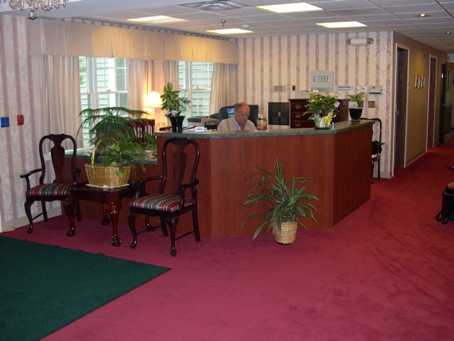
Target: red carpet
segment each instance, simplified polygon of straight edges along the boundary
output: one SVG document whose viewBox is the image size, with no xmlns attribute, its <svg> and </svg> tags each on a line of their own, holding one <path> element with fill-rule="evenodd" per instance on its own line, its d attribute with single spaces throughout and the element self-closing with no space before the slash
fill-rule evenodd
<svg viewBox="0 0 454 341">
<path fill-rule="evenodd" d="M 443 225 L 434 219 L 441 207 L 441 192 L 448 182 L 454 181 L 454 171 L 449 171 L 447 166 L 454 165 L 454 143 L 449 143 L 432 150 L 406 169 L 399 169 L 393 179 L 374 179 L 371 199 L 333 228 L 299 232 L 296 243 L 290 246 L 278 246 L 270 235 L 262 235 L 258 239 L 236 238 L 195 243 L 193 235 L 177 241 L 178 256 L 173 259 L 169 253 L 169 241 L 159 232 L 140 235 L 136 251 L 129 248 L 131 238 L 128 227 L 120 225 L 119 232 L 124 244 L 116 249 L 109 244 L 111 229 L 94 221 L 84 220 L 79 223 L 75 238 L 66 238 L 67 220 L 63 216 L 46 223 L 38 223 L 30 236 L 24 228 L 6 234 L 11 237 L 55 245 L 168 267 L 172 270 L 49 336 L 45 340 L 315 340 L 454 340 L 454 220 Z"/>
</svg>

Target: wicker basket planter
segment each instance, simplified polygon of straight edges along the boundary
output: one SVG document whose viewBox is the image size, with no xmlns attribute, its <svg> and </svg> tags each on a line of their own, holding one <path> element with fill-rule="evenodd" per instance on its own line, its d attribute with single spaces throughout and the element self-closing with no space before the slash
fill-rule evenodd
<svg viewBox="0 0 454 341">
<path fill-rule="evenodd" d="M 89 184 L 94 186 L 105 187 L 116 187 L 124 185 L 128 183 L 131 170 L 131 166 L 113 167 L 94 165 L 95 158 L 95 154 L 99 145 L 103 140 L 99 140 L 94 147 L 91 156 L 91 164 L 85 164 L 85 169 L 87 177 Z"/>
<path fill-rule="evenodd" d="M 273 228 L 273 233 L 275 237 L 275 239 L 278 244 L 282 244 L 286 245 L 291 244 L 295 242 L 297 229 L 298 225 L 297 222 L 282 222 L 281 224 L 281 228 L 279 229 L 274 223 Z"/>
<path fill-rule="evenodd" d="M 85 164 L 85 169 L 87 177 L 89 184 L 96 186 L 103 187 L 116 187 L 124 185 L 128 183 L 131 169 L 131 166 L 117 167 L 112 167 L 98 166 L 91 164 Z"/>
</svg>

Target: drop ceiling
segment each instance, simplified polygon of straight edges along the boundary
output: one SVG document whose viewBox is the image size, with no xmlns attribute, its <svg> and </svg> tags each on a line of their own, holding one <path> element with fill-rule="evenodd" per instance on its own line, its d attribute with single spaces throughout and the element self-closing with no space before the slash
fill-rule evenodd
<svg viewBox="0 0 454 341">
<path fill-rule="evenodd" d="M 48 11 L 38 10 L 36 14 L 38 18 L 68 19 L 74 18 L 119 23 L 135 26 L 148 26 L 154 28 L 162 28 L 208 35 L 207 30 L 223 28 L 246 28 L 254 33 L 230 35 L 226 38 L 257 37 L 284 35 L 319 34 L 338 32 L 395 31 L 447 53 L 454 53 L 454 0 L 322 0 L 305 2 L 323 9 L 317 12 L 277 14 L 257 8 L 254 6 L 298 2 L 298 0 L 231 0 L 244 7 L 227 10 L 208 10 L 193 8 L 185 5 L 201 2 L 188 0 L 155 0 L 151 1 L 137 0 L 69 0 L 68 6 Z M 150 25 L 131 23 L 127 19 L 157 15 L 164 15 L 187 20 L 182 22 Z M 346 29 L 327 29 L 315 24 L 334 21 L 358 21 L 368 26 L 366 28 Z M 19 11 L 11 11 L 6 3 L 0 0 L 0 14 L 24 16 L 28 16 L 29 10 Z M 418 13 L 425 13 L 431 15 L 424 18 L 416 18 Z"/>
</svg>

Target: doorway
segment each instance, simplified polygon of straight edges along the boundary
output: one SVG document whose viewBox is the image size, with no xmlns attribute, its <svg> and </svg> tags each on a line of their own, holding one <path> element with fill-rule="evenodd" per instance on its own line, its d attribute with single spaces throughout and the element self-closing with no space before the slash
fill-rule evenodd
<svg viewBox="0 0 454 341">
<path fill-rule="evenodd" d="M 395 117 L 395 136 L 394 159 L 394 168 L 405 168 L 405 151 L 406 131 L 407 109 L 407 100 L 408 68 L 408 59 L 409 51 L 406 49 L 398 47 L 397 49 L 396 74 L 396 90 Z"/>
<path fill-rule="evenodd" d="M 427 142 L 426 147 L 431 148 L 435 146 L 434 136 L 435 106 L 436 82 L 437 58 L 430 56 L 429 75 L 429 87 L 428 110 Z"/>
<path fill-rule="evenodd" d="M 440 143 L 443 143 L 450 135 L 452 127 L 452 113 L 453 93 L 454 67 L 454 63 L 446 63 L 442 65 L 442 89 L 441 96 L 440 119 L 440 124 L 439 137 Z"/>
</svg>

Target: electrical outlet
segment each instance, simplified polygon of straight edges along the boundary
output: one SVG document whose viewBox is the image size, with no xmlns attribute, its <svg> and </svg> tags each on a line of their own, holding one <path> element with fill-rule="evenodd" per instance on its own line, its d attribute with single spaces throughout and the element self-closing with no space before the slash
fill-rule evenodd
<svg viewBox="0 0 454 341">
<path fill-rule="evenodd" d="M 9 117 L 2 117 L 0 118 L 1 126 L 2 128 L 7 127 L 9 127 L 10 126 L 9 121 Z"/>
<path fill-rule="evenodd" d="M 368 101 L 368 108 L 375 108 L 375 101 Z"/>
</svg>

